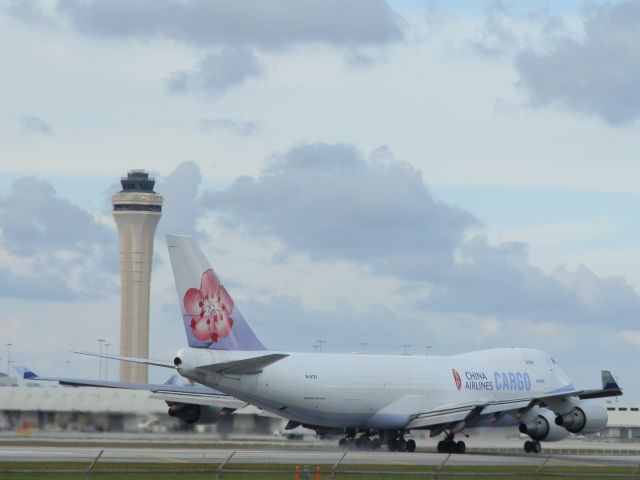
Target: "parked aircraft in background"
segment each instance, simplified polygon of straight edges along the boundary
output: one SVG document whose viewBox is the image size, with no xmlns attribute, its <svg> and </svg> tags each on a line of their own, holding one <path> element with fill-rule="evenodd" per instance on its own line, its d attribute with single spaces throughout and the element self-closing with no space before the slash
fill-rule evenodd
<svg viewBox="0 0 640 480">
<path fill-rule="evenodd" d="M 172 363 L 109 355 L 92 355 L 177 369 L 182 376 L 289 419 L 289 429 L 301 425 L 322 435 L 339 430 L 344 433 L 339 445 L 373 449 L 385 444 L 392 451 L 415 451 L 416 445 L 414 439 L 405 439 L 405 433 L 415 429 L 428 429 L 432 436 L 445 435 L 438 445 L 438 451 L 463 453 L 466 447 L 463 441 L 454 441 L 455 435 L 474 427 L 492 425 L 512 425 L 531 438 L 524 443 L 525 452 L 541 452 L 540 441 L 557 441 L 573 433 L 594 433 L 606 427 L 607 413 L 603 407 L 584 400 L 623 394 L 610 372 L 602 372 L 602 389 L 578 390 L 551 356 L 544 351 L 525 348 L 507 348 L 478 351 L 449 356 L 427 356 L 309 353 L 269 351 L 257 337 L 203 254 L 189 237 L 169 235 L 168 240 L 169 252 L 189 347 L 179 349 Z"/>
</svg>

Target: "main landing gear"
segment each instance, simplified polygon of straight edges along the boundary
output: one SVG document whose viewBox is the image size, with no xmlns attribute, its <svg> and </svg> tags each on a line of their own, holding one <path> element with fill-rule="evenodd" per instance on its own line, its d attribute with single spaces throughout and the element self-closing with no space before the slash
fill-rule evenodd
<svg viewBox="0 0 640 480">
<path fill-rule="evenodd" d="M 535 440 L 529 441 L 531 440 L 527 440 L 524 444 L 524 451 L 527 453 L 536 453 L 536 454 L 541 452 L 541 445 L 539 441 Z"/>
<path fill-rule="evenodd" d="M 437 447 L 437 451 L 440 453 L 458 453 L 463 454 L 466 450 L 466 445 L 464 441 L 460 441 L 456 442 L 453 434 L 447 433 L 447 438 L 438 442 Z"/>
<path fill-rule="evenodd" d="M 345 436 L 340 439 L 338 444 L 341 448 L 353 450 L 373 451 L 379 449 L 384 443 L 389 451 L 408 452 L 414 452 L 416 448 L 416 442 L 412 439 L 405 440 L 404 435 L 404 431 L 372 431 L 368 430 L 362 431 L 358 431 L 354 429 L 345 429 Z M 361 435 L 357 436 L 358 432 Z"/>
<path fill-rule="evenodd" d="M 389 451 L 407 452 L 411 453 L 416 451 L 416 442 L 412 439 L 408 439 L 408 440 L 404 438 L 404 431 L 392 431 L 390 432 L 385 432 L 384 438 L 386 444 Z"/>
<path fill-rule="evenodd" d="M 369 431 L 362 431 L 360 436 L 356 437 L 358 432 L 354 429 L 345 429 L 345 437 L 343 437 L 339 440 L 338 444 L 341 448 L 353 450 L 357 450 L 370 451 L 379 449 L 381 445 L 380 439 L 376 437 L 372 438 L 373 434 Z"/>
</svg>

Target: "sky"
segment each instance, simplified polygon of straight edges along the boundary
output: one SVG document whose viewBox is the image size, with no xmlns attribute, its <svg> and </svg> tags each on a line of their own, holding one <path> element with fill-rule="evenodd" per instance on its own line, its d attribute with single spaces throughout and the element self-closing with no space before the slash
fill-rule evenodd
<svg viewBox="0 0 640 480">
<path fill-rule="evenodd" d="M 215 0 L 4 0 L 0 2 L 0 54 L 4 60 L 0 96 L 0 367 L 6 368 L 8 342 L 12 360 L 47 375 L 98 377 L 98 361 L 72 355 L 70 349 L 97 351 L 99 337 L 119 351 L 119 249 L 110 199 L 129 168 L 145 168 L 156 180 L 156 191 L 164 197 L 163 215 L 156 234 L 150 313 L 150 357 L 170 360 L 185 340 L 164 237 L 168 232 L 195 235 L 242 312 L 265 344 L 275 349 L 312 352 L 320 339 L 323 351 L 444 355 L 504 346 L 538 347 L 550 352 L 579 387 L 598 387 L 601 369 L 611 369 L 626 392 L 625 401 L 640 402 L 640 380 L 636 374 L 640 344 L 640 228 L 636 219 L 640 204 L 640 2 L 627 0 L 609 2 L 308 0 L 226 2 Z M 162 381 L 167 373 L 150 369 L 151 380 Z M 109 363 L 109 378 L 116 378 L 117 365 Z"/>
</svg>

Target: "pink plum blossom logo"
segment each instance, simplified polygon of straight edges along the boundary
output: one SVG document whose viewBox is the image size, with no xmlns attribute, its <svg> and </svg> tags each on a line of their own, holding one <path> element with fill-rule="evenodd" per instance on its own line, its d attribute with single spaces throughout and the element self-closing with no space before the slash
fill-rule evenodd
<svg viewBox="0 0 640 480">
<path fill-rule="evenodd" d="M 452 372 L 457 390 L 460 390 L 462 385 L 461 377 L 460 376 L 456 369 L 452 369 Z"/>
<path fill-rule="evenodd" d="M 202 275 L 200 288 L 191 288 L 186 291 L 183 301 L 185 310 L 191 317 L 190 327 L 193 334 L 198 340 L 215 342 L 229 335 L 233 326 L 233 319 L 231 315 L 234 303 L 226 290 L 221 284 L 219 279 L 212 269 L 208 269 Z"/>
</svg>

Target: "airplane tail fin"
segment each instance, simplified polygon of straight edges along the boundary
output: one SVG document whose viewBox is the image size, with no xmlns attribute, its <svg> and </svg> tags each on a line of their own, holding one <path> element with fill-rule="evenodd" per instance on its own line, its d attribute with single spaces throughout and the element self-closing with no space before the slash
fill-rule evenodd
<svg viewBox="0 0 640 480">
<path fill-rule="evenodd" d="M 191 238 L 186 236 L 168 235 L 167 240 L 173 273 L 189 346 L 196 348 L 207 348 L 225 350 L 242 350 L 253 351 L 266 349 L 241 313 L 203 253 Z"/>
</svg>

